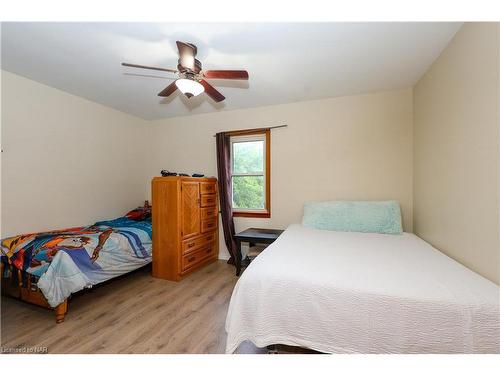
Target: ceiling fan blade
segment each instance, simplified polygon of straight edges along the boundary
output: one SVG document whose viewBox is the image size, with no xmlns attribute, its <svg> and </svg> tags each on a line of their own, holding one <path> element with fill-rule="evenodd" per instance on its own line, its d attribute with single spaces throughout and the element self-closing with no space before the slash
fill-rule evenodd
<svg viewBox="0 0 500 375">
<path fill-rule="evenodd" d="M 188 54 L 194 57 L 197 53 L 197 47 L 193 44 L 183 42 L 179 41 L 176 41 L 177 47 L 178 47 L 179 55 L 182 57 L 183 54 Z"/>
<path fill-rule="evenodd" d="M 248 80 L 249 76 L 247 71 L 243 70 L 208 70 L 203 72 L 204 77 L 211 79 L 233 79 Z"/>
<path fill-rule="evenodd" d="M 179 54 L 179 67 L 182 72 L 182 68 L 190 69 L 191 70 L 195 70 L 196 66 L 195 60 L 195 56 L 197 53 L 197 48 L 195 45 L 178 41 L 176 43 L 178 48 Z"/>
<path fill-rule="evenodd" d="M 158 96 L 164 97 L 168 97 L 169 96 L 177 90 L 176 81 L 174 81 L 158 94 Z"/>
<path fill-rule="evenodd" d="M 223 101 L 225 98 L 224 96 L 205 80 L 201 80 L 200 83 L 201 84 L 204 86 L 205 90 L 205 91 L 214 101 L 219 102 Z"/>
<path fill-rule="evenodd" d="M 146 69 L 156 70 L 160 71 L 164 71 L 173 73 L 177 73 L 178 71 L 174 69 L 170 69 L 164 68 L 154 67 L 142 65 L 125 63 L 121 63 L 122 66 L 139 68 Z"/>
</svg>

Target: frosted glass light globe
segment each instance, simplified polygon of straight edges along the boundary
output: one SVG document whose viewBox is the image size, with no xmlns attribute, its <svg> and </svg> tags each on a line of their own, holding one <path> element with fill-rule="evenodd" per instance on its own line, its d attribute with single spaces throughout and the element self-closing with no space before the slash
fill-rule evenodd
<svg viewBox="0 0 500 375">
<path fill-rule="evenodd" d="M 198 82 L 194 80 L 181 78 L 183 79 L 179 79 L 175 82 L 178 89 L 185 95 L 189 98 L 196 96 L 204 92 L 204 87 Z"/>
</svg>

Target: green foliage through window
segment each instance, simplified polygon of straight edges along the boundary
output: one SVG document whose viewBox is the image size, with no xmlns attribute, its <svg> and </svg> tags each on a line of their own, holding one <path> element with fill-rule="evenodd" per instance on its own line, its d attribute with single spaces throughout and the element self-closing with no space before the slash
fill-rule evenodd
<svg viewBox="0 0 500 375">
<path fill-rule="evenodd" d="M 253 140 L 242 142 L 234 142 L 232 150 L 233 154 L 233 175 L 232 179 L 233 191 L 233 208 L 238 209 L 265 209 L 265 203 L 264 168 L 264 140 Z"/>
<path fill-rule="evenodd" d="M 234 176 L 232 180 L 233 184 L 233 208 L 240 209 L 264 209 L 264 178 L 261 176 Z"/>
</svg>

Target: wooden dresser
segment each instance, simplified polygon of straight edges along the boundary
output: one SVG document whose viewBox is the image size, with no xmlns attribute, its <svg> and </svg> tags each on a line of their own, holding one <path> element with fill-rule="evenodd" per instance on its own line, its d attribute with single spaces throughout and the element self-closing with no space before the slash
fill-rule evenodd
<svg viewBox="0 0 500 375">
<path fill-rule="evenodd" d="M 152 212 L 153 234 L 153 276 L 174 281 L 178 281 L 187 274 L 218 259 L 218 207 L 217 184 L 216 178 L 176 177 L 155 177 L 152 181 Z"/>
</svg>

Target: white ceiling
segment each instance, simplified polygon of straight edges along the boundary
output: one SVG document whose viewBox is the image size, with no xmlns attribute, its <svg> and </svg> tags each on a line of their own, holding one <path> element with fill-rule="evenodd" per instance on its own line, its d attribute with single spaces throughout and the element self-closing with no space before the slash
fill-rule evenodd
<svg viewBox="0 0 500 375">
<path fill-rule="evenodd" d="M 149 120 L 191 114 L 261 106 L 409 87 L 418 81 L 460 27 L 460 23 L 262 23 L 237 24 L 78 23 L 2 23 L 2 69 L 9 71 L 88 99 Z M 250 81 L 210 80 L 226 97 L 226 101 L 217 104 L 204 94 L 189 100 L 177 92 L 171 98 L 161 98 L 156 95 L 171 82 L 169 73 L 121 67 L 121 62 L 175 68 L 177 64 L 176 39 L 198 45 L 198 58 L 202 61 L 204 69 L 247 69 L 250 75 Z"/>
</svg>

